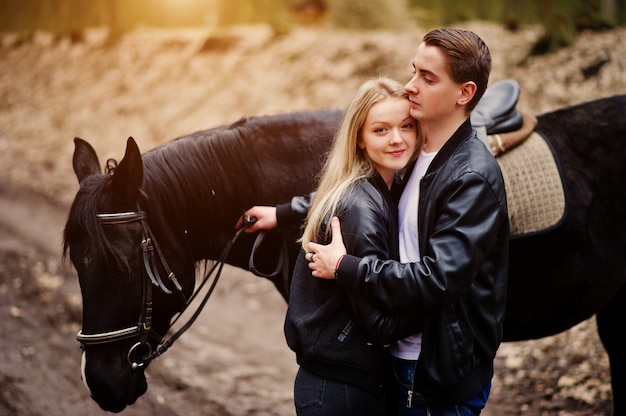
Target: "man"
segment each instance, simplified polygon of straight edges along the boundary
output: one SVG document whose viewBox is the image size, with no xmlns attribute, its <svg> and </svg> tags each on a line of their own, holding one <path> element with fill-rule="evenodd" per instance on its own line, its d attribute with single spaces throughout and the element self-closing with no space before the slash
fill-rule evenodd
<svg viewBox="0 0 626 416">
<path fill-rule="evenodd" d="M 502 338 L 508 256 L 508 215 L 503 179 L 497 163 L 471 126 L 469 116 L 486 89 L 492 61 L 488 48 L 477 35 L 469 31 L 454 29 L 437 29 L 427 33 L 418 48 L 413 62 L 414 76 L 406 86 L 411 104 L 411 115 L 418 120 L 426 138 L 422 151 L 410 174 L 400 201 L 400 262 L 367 257 L 361 259 L 347 254 L 343 246 L 338 222 L 333 220 L 333 241 L 328 247 L 310 242 L 308 258 L 314 277 L 336 280 L 336 284 L 350 290 L 353 294 L 407 314 L 420 323 L 423 332 L 395 342 L 390 349 L 394 365 L 388 389 L 391 413 L 399 415 L 478 415 L 485 405 L 490 391 L 494 358 Z M 301 211 L 300 200 L 294 199 L 289 207 L 293 213 Z M 284 205 L 275 215 L 286 217 Z"/>
</svg>

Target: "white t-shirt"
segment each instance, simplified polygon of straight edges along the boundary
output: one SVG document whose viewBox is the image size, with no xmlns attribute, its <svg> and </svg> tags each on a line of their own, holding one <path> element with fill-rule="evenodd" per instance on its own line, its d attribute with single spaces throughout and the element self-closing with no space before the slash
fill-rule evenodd
<svg viewBox="0 0 626 416">
<path fill-rule="evenodd" d="M 417 262 L 421 260 L 418 238 L 418 207 L 420 183 L 434 157 L 436 156 L 437 152 L 428 153 L 422 150 L 418 159 L 399 201 L 399 242 L 400 260 L 402 263 Z M 407 360 L 417 360 L 421 350 L 421 342 L 422 338 L 420 333 L 408 337 L 395 342 L 390 347 L 390 354 L 396 357 Z"/>
</svg>

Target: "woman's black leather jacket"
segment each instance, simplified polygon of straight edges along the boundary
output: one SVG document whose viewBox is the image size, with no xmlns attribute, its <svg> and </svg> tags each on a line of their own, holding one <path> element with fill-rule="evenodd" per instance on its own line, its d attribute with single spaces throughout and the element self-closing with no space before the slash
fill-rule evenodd
<svg viewBox="0 0 626 416">
<path fill-rule="evenodd" d="M 355 297 L 345 288 L 338 287 L 334 280 L 325 280 L 313 278 L 302 250 L 296 262 L 291 285 L 289 304 L 285 322 L 285 334 L 289 347 L 296 352 L 298 363 L 308 371 L 326 377 L 357 385 L 376 394 L 384 394 L 383 382 L 389 367 L 388 354 L 383 345 L 415 332 L 418 328 L 402 315 L 396 313 L 380 303 L 370 303 Z M 349 253 L 362 257 L 367 256 L 398 259 L 397 212 L 396 201 L 380 176 L 367 180 L 363 179 L 356 183 L 351 192 L 343 198 L 338 212 L 342 225 L 343 239 Z M 331 241 L 324 239 L 322 243 Z"/>
</svg>

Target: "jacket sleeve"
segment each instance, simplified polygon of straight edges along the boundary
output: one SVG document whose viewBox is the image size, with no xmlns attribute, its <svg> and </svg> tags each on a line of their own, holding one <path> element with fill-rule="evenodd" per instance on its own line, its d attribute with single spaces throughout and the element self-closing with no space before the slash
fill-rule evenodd
<svg viewBox="0 0 626 416">
<path fill-rule="evenodd" d="M 353 206 L 339 216 L 342 224 L 342 235 L 348 252 L 355 256 L 366 256 L 370 258 L 390 258 L 388 243 L 390 222 L 387 217 L 388 213 L 380 208 L 383 202 L 374 200 L 370 198 L 358 198 Z M 394 311 L 374 299 L 365 299 L 348 292 L 353 312 L 356 318 L 357 325 L 363 329 L 371 342 L 380 345 L 386 345 L 391 342 L 417 332 L 419 328 L 415 320 L 410 320 L 408 316 L 400 311 Z"/>
<path fill-rule="evenodd" d="M 481 265 L 497 240 L 497 234 L 502 222 L 500 205 L 507 202 L 496 194 L 483 177 L 475 173 L 468 172 L 450 184 L 445 193 L 447 197 L 442 201 L 424 201 L 430 205 L 426 210 L 438 210 L 427 216 L 432 223 L 428 228 L 428 239 L 420 238 L 421 261 L 403 264 L 392 260 L 382 260 L 383 257 L 346 255 L 340 264 L 336 274 L 338 285 L 347 288 L 356 297 L 375 299 L 393 310 L 401 310 L 419 321 L 464 294 L 472 283 Z"/>
<path fill-rule="evenodd" d="M 372 300 L 368 301 L 350 294 L 349 295 L 353 312 L 357 319 L 357 324 L 367 333 L 369 341 L 375 344 L 384 346 L 388 345 L 397 340 L 422 331 L 422 327 L 416 319 L 410 319 L 408 315 L 401 311 L 393 311 L 382 305 Z"/>
<path fill-rule="evenodd" d="M 288 203 L 280 204 L 276 206 L 276 218 L 279 227 L 296 226 L 301 226 L 306 218 L 312 202 L 315 192 L 313 192 L 305 196 L 296 196 Z"/>
</svg>

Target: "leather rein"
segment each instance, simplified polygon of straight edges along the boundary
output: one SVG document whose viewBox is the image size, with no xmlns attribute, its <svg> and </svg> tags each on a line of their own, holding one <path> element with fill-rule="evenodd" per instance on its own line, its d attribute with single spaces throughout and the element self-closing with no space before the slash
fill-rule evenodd
<svg viewBox="0 0 626 416">
<path fill-rule="evenodd" d="M 143 277 L 142 306 L 137 325 L 121 329 L 85 335 L 81 329 L 76 336 L 83 349 L 86 345 L 104 344 L 137 337 L 140 339 L 128 350 L 127 359 L 133 370 L 143 367 L 169 349 L 173 344 L 195 321 L 211 296 L 215 288 L 230 250 L 243 231 L 255 222 L 256 218 L 244 216 L 244 226 L 237 231 L 226 245 L 217 261 L 205 276 L 200 284 L 189 299 L 185 299 L 182 287 L 171 270 L 153 234 L 150 229 L 145 211 L 139 209 L 135 211 L 112 213 L 98 213 L 97 217 L 103 225 L 117 225 L 140 221 L 143 228 L 143 234 L 141 244 L 144 269 Z M 199 294 L 215 272 L 215 276 L 210 286 L 196 310 L 186 323 L 166 340 L 162 336 L 152 329 L 152 294 L 153 286 L 160 287 L 165 294 L 173 294 L 171 290 L 165 285 L 157 266 L 157 257 L 167 275 L 167 279 L 173 284 L 184 306 L 176 318 L 168 327 L 168 332 L 187 309 L 191 303 Z M 154 351 L 147 339 L 151 336 L 159 342 L 158 346 Z"/>
</svg>

